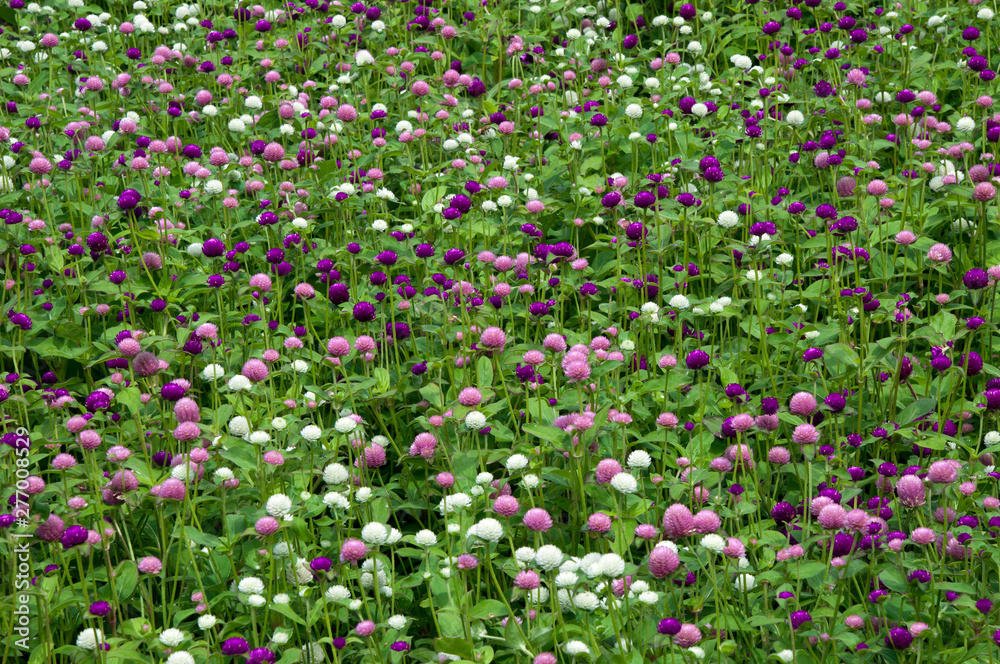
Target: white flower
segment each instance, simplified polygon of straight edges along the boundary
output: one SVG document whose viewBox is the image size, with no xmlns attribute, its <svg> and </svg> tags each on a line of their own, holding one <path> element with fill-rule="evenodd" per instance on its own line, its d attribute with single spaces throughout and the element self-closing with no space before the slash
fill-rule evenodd
<svg viewBox="0 0 1000 664">
<path fill-rule="evenodd" d="M 568 655 L 572 656 L 581 655 L 589 655 L 590 653 L 588 646 L 584 642 L 577 640 L 571 640 L 565 644 L 564 649 Z"/>
<path fill-rule="evenodd" d="M 234 478 L 234 474 L 232 470 L 228 468 L 223 467 L 215 470 L 213 474 L 216 482 L 219 483 L 231 480 Z"/>
<path fill-rule="evenodd" d="M 200 629 L 205 630 L 211 629 L 215 625 L 217 621 L 215 616 L 211 614 L 202 614 L 198 619 L 197 623 Z"/>
<path fill-rule="evenodd" d="M 195 664 L 195 660 L 193 656 L 186 651 L 178 651 L 170 654 L 166 661 L 166 664 Z"/>
<path fill-rule="evenodd" d="M 175 647 L 184 641 L 184 635 L 181 630 L 174 628 L 170 628 L 165 630 L 160 634 L 159 639 L 162 644 L 168 647 Z"/>
<path fill-rule="evenodd" d="M 248 441 L 254 444 L 265 444 L 270 441 L 270 436 L 267 432 L 258 430 L 251 433 L 248 437 Z"/>
<path fill-rule="evenodd" d="M 247 598 L 247 602 L 251 607 L 258 608 L 263 607 L 266 603 L 266 599 L 262 595 L 258 594 L 252 594 Z"/>
<path fill-rule="evenodd" d="M 556 569 L 561 563 L 563 559 L 563 553 L 556 545 L 544 545 L 535 552 L 534 560 L 536 564 L 545 571 L 550 571 Z"/>
<path fill-rule="evenodd" d="M 611 479 L 610 484 L 616 490 L 624 494 L 632 494 L 636 492 L 638 488 L 638 482 L 633 476 L 628 473 L 623 472 L 617 474 Z"/>
<path fill-rule="evenodd" d="M 750 69 L 753 67 L 753 63 L 750 57 L 740 54 L 731 55 L 730 61 L 735 68 L 745 71 Z"/>
<path fill-rule="evenodd" d="M 483 519 L 469 530 L 474 530 L 474 535 L 480 539 L 494 543 L 500 540 L 503 535 L 503 527 L 501 523 L 495 519 L 488 517 Z"/>
<path fill-rule="evenodd" d="M 780 253 L 775 259 L 776 263 L 781 266 L 786 266 L 790 264 L 794 261 L 794 257 L 790 254 L 786 253 Z"/>
<path fill-rule="evenodd" d="M 244 578 L 239 582 L 238 587 L 239 592 L 246 594 L 258 594 L 263 593 L 265 589 L 265 585 L 258 577 L 249 576 Z"/>
<path fill-rule="evenodd" d="M 393 629 L 400 630 L 404 628 L 407 620 L 405 616 L 399 614 L 395 614 L 387 620 L 388 625 Z"/>
<path fill-rule="evenodd" d="M 446 514 L 470 506 L 472 501 L 468 494 L 462 493 L 458 493 L 447 496 L 441 501 L 440 508 L 442 513 Z"/>
<path fill-rule="evenodd" d="M 696 41 L 692 41 L 688 44 L 687 49 L 691 54 L 698 54 L 702 52 L 703 48 L 700 42 Z"/>
<path fill-rule="evenodd" d="M 220 194 L 223 190 L 223 186 L 222 182 L 216 179 L 206 181 L 205 185 L 205 189 L 206 193 L 211 194 Z"/>
<path fill-rule="evenodd" d="M 297 359 L 292 362 L 291 365 L 292 370 L 298 373 L 303 374 L 309 371 L 309 364 L 303 360 Z"/>
<path fill-rule="evenodd" d="M 350 503 L 344 495 L 336 492 L 328 492 L 323 496 L 323 501 L 327 506 L 346 510 L 350 508 Z"/>
<path fill-rule="evenodd" d="M 347 434 L 353 431 L 357 426 L 357 422 L 351 417 L 341 417 L 335 422 L 334 428 L 339 432 L 343 434 Z"/>
<path fill-rule="evenodd" d="M 634 350 L 635 346 L 635 342 L 629 339 L 625 339 L 620 342 L 620 346 L 622 350 L 626 351 L 626 352 Z"/>
<path fill-rule="evenodd" d="M 245 106 L 252 110 L 259 110 L 262 106 L 262 102 L 261 98 L 254 95 L 251 95 L 245 98 Z"/>
<path fill-rule="evenodd" d="M 250 389 L 252 386 L 251 381 L 246 377 L 241 374 L 237 374 L 228 381 L 228 388 L 234 391 L 241 391 Z"/>
<path fill-rule="evenodd" d="M 519 547 L 514 553 L 516 560 L 524 566 L 523 564 L 530 562 L 534 559 L 536 552 L 532 547 Z"/>
<path fill-rule="evenodd" d="M 717 223 L 725 229 L 730 229 L 739 224 L 739 216 L 734 212 L 727 210 L 719 214 Z"/>
<path fill-rule="evenodd" d="M 639 601 L 647 605 L 654 605 L 658 601 L 659 597 L 658 593 L 648 590 L 640 593 L 638 597 Z"/>
<path fill-rule="evenodd" d="M 369 544 L 380 545 L 385 543 L 389 536 L 389 532 L 385 525 L 377 522 L 372 522 L 367 524 L 363 527 L 361 535 L 363 540 Z"/>
<path fill-rule="evenodd" d="M 719 535 L 713 533 L 704 536 L 700 541 L 700 545 L 705 548 L 716 553 L 721 553 L 726 545 L 725 540 Z"/>
<path fill-rule="evenodd" d="M 487 419 L 485 415 L 478 411 L 472 411 L 465 416 L 465 423 L 466 427 L 471 430 L 478 430 L 484 428 L 486 425 Z"/>
<path fill-rule="evenodd" d="M 246 130 L 246 126 L 244 122 L 238 118 L 234 118 L 228 121 L 228 127 L 229 131 L 236 133 L 242 133 Z"/>
<path fill-rule="evenodd" d="M 328 465 L 324 468 L 323 475 L 324 482 L 328 484 L 335 485 L 345 483 L 349 478 L 349 474 L 347 470 L 342 464 L 337 463 L 333 463 Z"/>
<path fill-rule="evenodd" d="M 643 450 L 636 450 L 629 454 L 627 461 L 627 465 L 632 468 L 648 468 L 652 460 L 650 455 Z"/>
<path fill-rule="evenodd" d="M 354 495 L 356 500 L 363 503 L 368 501 L 371 497 L 372 492 L 371 488 L 367 487 L 362 487 L 356 490 Z"/>
<path fill-rule="evenodd" d="M 669 306 L 676 309 L 685 310 L 689 308 L 690 302 L 688 298 L 683 295 L 679 294 L 672 297 L 669 301 Z"/>
<path fill-rule="evenodd" d="M 789 663 L 794 660 L 794 652 L 789 649 L 784 649 L 784 650 L 777 652 L 776 655 L 781 662 Z"/>
<path fill-rule="evenodd" d="M 538 475 L 532 474 L 527 474 L 522 477 L 522 482 L 525 487 L 529 489 L 533 489 L 538 487 L 540 483 L 540 479 Z"/>
<path fill-rule="evenodd" d="M 506 469 L 511 472 L 515 472 L 521 470 L 527 466 L 529 462 L 528 458 L 522 454 L 514 454 L 508 458 L 505 464 Z"/>
<path fill-rule="evenodd" d="M 964 116 L 957 121 L 956 126 L 958 131 L 967 133 L 972 131 L 976 128 L 976 123 L 974 119 L 968 116 Z"/>
<path fill-rule="evenodd" d="M 734 581 L 734 588 L 739 591 L 744 592 L 748 592 L 756 586 L 756 579 L 752 574 L 738 574 Z"/>
<path fill-rule="evenodd" d="M 493 481 L 494 478 L 492 474 L 488 472 L 482 472 L 477 475 L 475 480 L 477 484 L 488 484 Z"/>
<path fill-rule="evenodd" d="M 987 8 L 981 8 L 977 14 L 977 18 L 981 20 L 988 21 L 992 20 L 994 17 L 994 13 L 991 9 Z"/>
<path fill-rule="evenodd" d="M 95 650 L 99 643 L 103 643 L 104 639 L 102 631 L 96 628 L 89 628 L 81 631 L 77 638 L 76 643 L 77 647 L 87 650 Z"/>
<path fill-rule="evenodd" d="M 692 106 L 691 110 L 692 114 L 699 118 L 703 118 L 707 115 L 709 110 L 707 105 L 702 103 L 697 103 Z"/>
<path fill-rule="evenodd" d="M 803 336 L 808 340 L 812 340 L 817 339 L 820 333 L 817 329 L 812 331 L 805 332 Z"/>
<path fill-rule="evenodd" d="M 429 547 L 435 545 L 437 542 L 437 538 L 434 532 L 427 529 L 423 529 L 414 536 L 414 540 L 417 545 L 423 547 Z"/>
<path fill-rule="evenodd" d="M 703 659 L 705 655 L 705 652 L 703 648 L 697 646 L 693 646 L 686 651 L 690 653 L 697 659 Z"/>
<path fill-rule="evenodd" d="M 600 606 L 600 600 L 595 593 L 588 591 L 584 591 L 576 594 L 573 598 L 573 604 L 575 607 L 585 611 L 592 611 Z"/>
<path fill-rule="evenodd" d="M 748 270 L 745 275 L 748 280 L 755 282 L 760 280 L 764 276 L 762 272 L 755 270 Z"/>
<path fill-rule="evenodd" d="M 250 429 L 249 424 L 246 418 L 242 416 L 236 416 L 229 421 L 228 426 L 230 434 L 237 437 L 241 437 L 247 435 Z"/>
<path fill-rule="evenodd" d="M 992 445 L 1000 443 L 1000 432 L 996 431 L 990 431 L 985 434 L 984 438 L 984 442 L 988 445 Z"/>
<path fill-rule="evenodd" d="M 518 167 L 519 157 L 518 157 L 508 155 L 504 157 L 503 170 L 516 170 Z"/>
<path fill-rule="evenodd" d="M 798 127 L 802 125 L 805 120 L 804 116 L 801 112 L 797 110 L 793 110 L 788 113 L 786 117 L 787 122 L 793 126 Z"/>
<path fill-rule="evenodd" d="M 202 372 L 202 378 L 205 380 L 215 380 L 221 377 L 225 374 L 225 369 L 221 366 L 217 364 L 208 364 Z"/>
<path fill-rule="evenodd" d="M 625 569 L 625 563 L 621 556 L 613 553 L 609 553 L 600 557 L 599 562 L 601 573 L 607 577 L 616 578 L 622 575 Z"/>
<path fill-rule="evenodd" d="M 350 593 L 348 589 L 341 585 L 333 585 L 325 593 L 326 597 L 332 601 L 339 601 L 350 597 Z"/>
<path fill-rule="evenodd" d="M 555 582 L 557 587 L 564 588 L 570 587 L 576 584 L 578 580 L 578 577 L 576 573 L 571 571 L 561 571 L 556 577 Z"/>
<path fill-rule="evenodd" d="M 276 494 L 267 499 L 265 509 L 269 515 L 279 519 L 284 517 L 290 513 L 292 505 L 291 498 L 284 494 Z"/>
<path fill-rule="evenodd" d="M 303 438 L 311 442 L 318 440 L 322 433 L 322 430 L 316 425 L 311 424 L 301 428 L 300 434 Z"/>
</svg>

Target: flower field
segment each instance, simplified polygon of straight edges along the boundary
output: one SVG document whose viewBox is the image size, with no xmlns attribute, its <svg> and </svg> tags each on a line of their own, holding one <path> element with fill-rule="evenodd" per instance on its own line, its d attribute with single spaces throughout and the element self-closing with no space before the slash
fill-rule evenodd
<svg viewBox="0 0 1000 664">
<path fill-rule="evenodd" d="M 995 2 L 648 2 L 548 0 L 181 2 L 175 0 L 7 0 L 0 10 L 0 301 L 0 662 L 39 664 L 377 664 L 1000 663 L 1000 370 L 996 299 L 1000 276 L 1000 113 Z"/>
</svg>

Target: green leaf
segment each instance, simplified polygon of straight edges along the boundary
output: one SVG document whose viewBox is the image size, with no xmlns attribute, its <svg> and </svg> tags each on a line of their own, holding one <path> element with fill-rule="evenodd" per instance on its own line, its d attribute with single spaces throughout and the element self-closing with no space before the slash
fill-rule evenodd
<svg viewBox="0 0 1000 664">
<path fill-rule="evenodd" d="M 889 567 L 879 573 L 879 580 L 887 587 L 894 592 L 903 593 L 907 593 L 907 584 L 901 572 L 894 567 Z"/>
<path fill-rule="evenodd" d="M 521 426 L 524 432 L 547 441 L 560 445 L 565 444 L 564 435 L 563 431 L 555 427 L 533 423 L 528 423 Z"/>
<path fill-rule="evenodd" d="M 216 536 L 204 533 L 191 526 L 185 526 L 184 531 L 185 537 L 202 546 L 210 548 L 221 548 L 223 544 L 221 540 Z"/>
<path fill-rule="evenodd" d="M 246 445 L 239 445 L 241 446 L 228 448 L 221 451 L 220 455 L 224 458 L 232 462 L 241 468 L 248 470 L 253 470 L 257 468 L 257 464 L 255 458 Z"/>
<path fill-rule="evenodd" d="M 485 357 L 480 357 L 477 364 L 479 380 L 479 389 L 492 387 L 493 377 L 493 367 L 489 358 Z"/>
<path fill-rule="evenodd" d="M 435 639 L 435 650 L 446 654 L 458 656 L 466 660 L 474 661 L 475 657 L 473 646 L 464 639 L 453 637 L 443 637 Z M 515 621 L 508 621 L 509 624 Z"/>
<path fill-rule="evenodd" d="M 18 22 L 16 12 L 8 6 L 0 6 L 0 20 L 12 26 L 16 29 L 18 26 Z"/>
<path fill-rule="evenodd" d="M 901 427 L 909 424 L 929 413 L 935 409 L 937 402 L 935 399 L 928 398 L 920 399 L 906 407 L 897 417 L 897 421 Z"/>
<path fill-rule="evenodd" d="M 138 582 L 138 573 L 136 563 L 132 561 L 124 561 L 115 571 L 115 590 L 116 588 L 119 603 L 129 598 L 134 592 Z"/>
<path fill-rule="evenodd" d="M 851 347 L 846 344 L 840 343 L 829 345 L 824 351 L 824 362 L 831 373 L 837 376 L 842 376 L 858 369 L 861 365 L 859 356 Z"/>
<path fill-rule="evenodd" d="M 270 606 L 270 610 L 285 616 L 297 623 L 303 626 L 306 626 L 306 622 L 287 604 L 278 604 L 272 603 Z"/>
<path fill-rule="evenodd" d="M 487 599 L 478 603 L 471 611 L 469 615 L 472 619 L 487 619 L 506 616 L 508 612 L 506 607 L 502 602 L 492 599 Z"/>
<path fill-rule="evenodd" d="M 116 401 L 120 402 L 127 407 L 132 414 L 136 414 L 141 406 L 141 393 L 137 387 L 132 386 L 120 391 L 116 396 Z"/>
<path fill-rule="evenodd" d="M 376 381 L 376 389 L 377 393 L 385 393 L 391 385 L 391 378 L 389 373 L 386 369 L 379 367 L 374 370 Z"/>
</svg>

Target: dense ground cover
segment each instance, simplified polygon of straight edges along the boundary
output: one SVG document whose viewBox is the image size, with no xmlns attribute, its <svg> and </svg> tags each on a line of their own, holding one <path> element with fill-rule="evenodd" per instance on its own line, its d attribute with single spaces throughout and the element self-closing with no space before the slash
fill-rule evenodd
<svg viewBox="0 0 1000 664">
<path fill-rule="evenodd" d="M 1000 270 L 997 193 L 1000 114 L 994 114 L 996 25 L 993 3 L 768 2 L 679 4 L 548 1 L 289 2 L 267 4 L 8 0 L 0 43 L 0 204 L 3 319 L 0 323 L 3 662 L 279 662 L 539 664 L 578 662 L 992 662 L 1000 659 L 1000 505 L 994 459 L 1000 448 L 995 302 Z"/>
</svg>

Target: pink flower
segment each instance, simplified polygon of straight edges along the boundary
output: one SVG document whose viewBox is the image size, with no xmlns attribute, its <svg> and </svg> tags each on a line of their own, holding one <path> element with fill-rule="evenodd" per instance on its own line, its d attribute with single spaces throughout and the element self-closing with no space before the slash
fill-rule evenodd
<svg viewBox="0 0 1000 664">
<path fill-rule="evenodd" d="M 949 484 L 953 482 L 957 479 L 960 463 L 952 459 L 946 459 L 933 462 L 929 467 L 927 477 L 929 481 L 938 484 Z"/>
<path fill-rule="evenodd" d="M 810 393 L 802 391 L 793 395 L 790 401 L 789 408 L 790 412 L 797 415 L 806 416 L 810 415 L 817 409 L 817 403 L 815 397 Z"/>
<path fill-rule="evenodd" d="M 838 530 L 843 527 L 846 519 L 846 510 L 838 504 L 829 504 L 822 509 L 818 516 L 818 522 L 825 528 L 829 530 Z"/>
<path fill-rule="evenodd" d="M 515 587 L 524 590 L 532 590 L 537 589 L 540 585 L 540 578 L 536 571 L 529 570 L 524 570 L 517 574 L 514 580 Z"/>
<path fill-rule="evenodd" d="M 932 261 L 945 264 L 951 261 L 952 257 L 953 257 L 952 252 L 948 246 L 941 243 L 936 243 L 928 251 L 927 258 Z"/>
<path fill-rule="evenodd" d="M 546 532 L 552 527 L 553 521 L 547 511 L 542 508 L 536 507 L 528 510 L 523 519 L 523 524 L 530 530 L 537 532 Z"/>
<path fill-rule="evenodd" d="M 512 516 L 518 512 L 519 508 L 519 503 L 517 499 L 510 495 L 500 495 L 495 500 L 492 507 L 493 511 L 499 515 L 506 517 Z"/>
<path fill-rule="evenodd" d="M 690 536 L 696 532 L 696 528 L 693 516 L 688 508 L 682 504 L 676 503 L 667 508 L 663 517 L 662 526 L 665 534 L 668 538 L 675 539 Z"/>
<path fill-rule="evenodd" d="M 906 507 L 912 508 L 924 505 L 926 500 L 924 484 L 922 480 L 915 475 L 904 475 L 897 481 L 895 489 L 896 493 L 901 504 Z"/>
<path fill-rule="evenodd" d="M 798 444 L 803 445 L 809 445 L 814 444 L 819 440 L 820 435 L 817 429 L 812 424 L 804 423 L 797 426 L 793 432 L 793 441 Z"/>
<path fill-rule="evenodd" d="M 650 553 L 648 563 L 649 570 L 652 576 L 659 579 L 665 578 L 676 570 L 680 563 L 678 555 L 671 547 L 665 546 L 657 546 Z"/>
<path fill-rule="evenodd" d="M 621 464 L 613 459 L 604 459 L 597 464 L 595 471 L 595 478 L 598 484 L 606 484 L 610 482 L 613 477 L 623 471 Z"/>
</svg>

